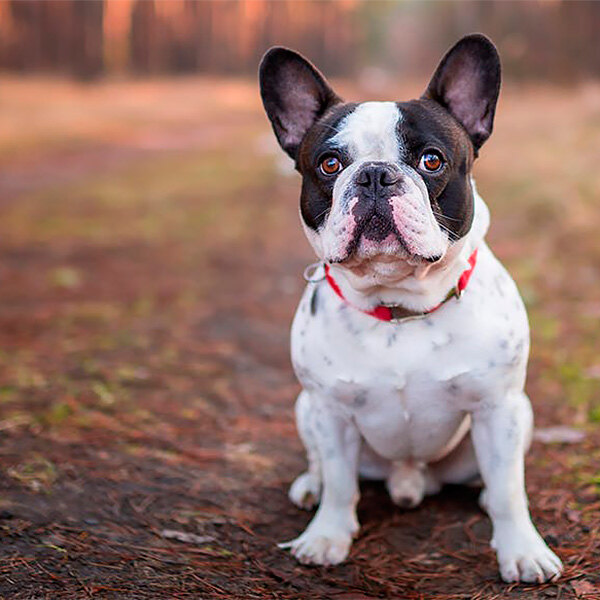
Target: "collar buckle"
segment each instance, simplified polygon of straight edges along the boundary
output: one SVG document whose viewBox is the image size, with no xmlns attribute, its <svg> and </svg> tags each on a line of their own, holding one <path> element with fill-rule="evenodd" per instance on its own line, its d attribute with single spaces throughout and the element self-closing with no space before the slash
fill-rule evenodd
<svg viewBox="0 0 600 600">
<path fill-rule="evenodd" d="M 401 324 L 412 321 L 420 320 L 426 318 L 430 313 L 420 313 L 418 314 L 409 315 L 401 317 L 392 317 L 389 322 L 395 324 Z"/>
</svg>

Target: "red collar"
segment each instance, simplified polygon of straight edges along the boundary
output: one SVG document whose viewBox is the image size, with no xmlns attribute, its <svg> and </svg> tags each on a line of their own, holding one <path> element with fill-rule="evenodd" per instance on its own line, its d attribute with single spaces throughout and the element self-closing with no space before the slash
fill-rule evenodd
<svg viewBox="0 0 600 600">
<path fill-rule="evenodd" d="M 365 310 L 355 307 L 362 312 L 383 321 L 392 322 L 397 322 L 425 316 L 434 312 L 452 298 L 459 298 L 467 286 L 476 264 L 477 256 L 477 249 L 475 249 L 470 256 L 468 260 L 469 266 L 461 275 L 456 285 L 440 303 L 428 311 L 412 311 L 401 306 L 394 306 L 380 305 L 370 310 Z M 350 304 L 343 294 L 339 286 L 333 278 L 330 273 L 329 265 L 325 264 L 325 278 L 335 293 L 346 303 Z"/>
</svg>

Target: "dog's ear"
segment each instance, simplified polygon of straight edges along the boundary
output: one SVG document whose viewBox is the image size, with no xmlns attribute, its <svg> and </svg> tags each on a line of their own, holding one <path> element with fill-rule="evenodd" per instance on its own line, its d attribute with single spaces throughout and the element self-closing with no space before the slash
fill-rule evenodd
<svg viewBox="0 0 600 600">
<path fill-rule="evenodd" d="M 468 133 L 477 151 L 490 135 L 493 127 L 493 120 L 500 87 L 501 75 L 500 59 L 495 46 L 487 37 L 481 34 L 472 34 L 462 38 L 448 51 L 439 64 L 423 96 L 437 102 L 443 106 L 461 123 Z"/>
<path fill-rule="evenodd" d="M 334 92 L 320 72 L 306 59 L 298 53 L 283 47 L 273 47 L 264 55 L 259 68 L 260 87 L 263 104 L 281 146 L 295 161 L 302 138 L 317 119 L 331 106 L 341 100 Z"/>
</svg>

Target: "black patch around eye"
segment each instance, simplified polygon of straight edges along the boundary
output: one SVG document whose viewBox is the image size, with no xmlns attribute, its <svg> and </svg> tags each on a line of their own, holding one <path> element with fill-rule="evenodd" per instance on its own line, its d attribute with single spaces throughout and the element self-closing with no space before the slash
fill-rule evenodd
<svg viewBox="0 0 600 600">
<path fill-rule="evenodd" d="M 443 190 L 435 199 L 435 203 L 439 208 L 439 214 L 435 215 L 438 222 L 442 224 L 446 229 L 450 231 L 455 239 L 463 237 L 470 229 L 473 219 L 473 196 L 470 182 L 467 178 L 457 177 L 453 177 L 448 182 Z"/>
<path fill-rule="evenodd" d="M 332 194 L 337 175 L 326 176 L 319 172 L 319 159 L 325 156 L 327 152 L 335 152 L 345 168 L 350 159 L 343 150 L 330 141 L 338 133 L 341 122 L 357 105 L 353 103 L 341 105 L 337 105 L 327 113 L 309 131 L 302 143 L 297 162 L 297 168 L 303 176 L 300 204 L 301 215 L 306 225 L 312 229 L 316 230 L 323 224 L 331 208 Z"/>
<path fill-rule="evenodd" d="M 473 158 L 473 147 L 470 139 L 464 130 L 449 113 L 431 101 L 425 100 L 417 100 L 398 104 L 403 116 L 400 125 L 400 131 L 405 148 L 404 160 L 416 169 L 423 151 L 433 147 L 440 150 L 446 161 L 446 167 L 438 173 L 430 175 L 424 173 L 422 177 L 428 191 L 433 211 L 438 222 L 456 239 L 464 236 L 470 229 L 473 218 L 473 196 L 470 181 L 470 171 Z"/>
<path fill-rule="evenodd" d="M 310 179 L 306 178 L 303 181 L 300 202 L 300 207 L 301 215 L 307 226 L 315 230 L 317 230 L 324 221 L 331 207 L 331 193 L 325 193 L 318 184 L 314 182 L 312 176 Z"/>
<path fill-rule="evenodd" d="M 319 158 L 324 157 L 329 153 L 337 154 L 341 159 L 348 158 L 344 148 L 342 148 L 332 140 L 340 131 L 344 120 L 356 107 L 357 103 L 345 103 L 347 104 L 337 105 L 328 112 L 318 121 L 313 126 L 309 131 L 303 141 L 299 158 L 298 163 L 300 170 L 304 170 L 319 163 Z"/>
</svg>

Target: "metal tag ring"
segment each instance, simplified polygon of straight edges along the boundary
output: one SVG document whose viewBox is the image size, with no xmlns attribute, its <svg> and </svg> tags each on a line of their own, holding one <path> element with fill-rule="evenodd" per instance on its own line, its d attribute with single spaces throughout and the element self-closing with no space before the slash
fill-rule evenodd
<svg viewBox="0 0 600 600">
<path fill-rule="evenodd" d="M 303 277 L 307 282 L 312 283 L 316 283 L 325 279 L 325 272 L 324 265 L 321 261 L 310 264 L 306 267 L 303 273 Z"/>
</svg>

